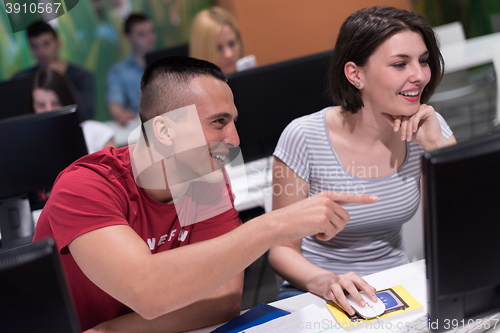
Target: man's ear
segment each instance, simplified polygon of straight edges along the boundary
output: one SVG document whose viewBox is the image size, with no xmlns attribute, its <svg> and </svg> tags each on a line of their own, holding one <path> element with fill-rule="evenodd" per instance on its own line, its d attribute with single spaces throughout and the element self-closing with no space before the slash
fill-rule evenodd
<svg viewBox="0 0 500 333">
<path fill-rule="evenodd" d="M 155 137 L 157 141 L 166 146 L 173 146 L 173 133 L 170 121 L 167 116 L 156 116 L 152 121 L 153 132 Z"/>
<path fill-rule="evenodd" d="M 347 79 L 354 87 L 358 89 L 363 89 L 364 85 L 362 78 L 363 77 L 361 68 L 354 63 L 354 62 L 350 61 L 345 64 L 344 69 L 344 73 Z"/>
</svg>

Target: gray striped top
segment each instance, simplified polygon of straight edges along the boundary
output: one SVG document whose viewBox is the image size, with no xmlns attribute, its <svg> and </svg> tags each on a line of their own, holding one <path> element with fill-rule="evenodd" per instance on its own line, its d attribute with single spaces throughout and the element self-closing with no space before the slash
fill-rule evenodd
<svg viewBox="0 0 500 333">
<path fill-rule="evenodd" d="M 296 119 L 289 124 L 283 132 L 276 147 L 274 154 L 310 185 L 309 196 L 325 191 L 376 194 L 379 198 L 377 203 L 368 205 L 354 204 L 345 205 L 344 208 L 350 213 L 351 217 L 344 230 L 329 241 L 318 241 L 314 236 L 302 239 L 302 253 L 313 264 L 337 274 L 342 274 L 353 271 L 362 276 L 405 264 L 408 260 L 402 245 L 401 231 L 402 225 L 410 219 L 418 208 L 420 197 L 420 159 L 423 149 L 414 142 L 407 143 L 407 152 L 404 162 L 395 173 L 382 177 L 377 177 L 376 168 L 363 169 L 350 166 L 343 166 L 330 143 L 326 125 L 326 108 L 318 112 Z M 442 117 L 437 114 L 443 134 L 447 140 L 453 133 Z"/>
</svg>

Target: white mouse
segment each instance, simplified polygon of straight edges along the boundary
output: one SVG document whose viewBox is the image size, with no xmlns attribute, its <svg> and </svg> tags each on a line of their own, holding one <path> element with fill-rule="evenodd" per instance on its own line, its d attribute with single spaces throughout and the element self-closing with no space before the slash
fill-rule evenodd
<svg viewBox="0 0 500 333">
<path fill-rule="evenodd" d="M 366 304 L 364 307 L 361 307 L 350 294 L 346 295 L 347 300 L 349 303 L 359 315 L 366 319 L 374 318 L 384 313 L 386 309 L 385 304 L 381 301 L 379 299 L 375 302 L 371 301 L 369 297 L 362 291 L 360 291 L 360 295 L 361 295 Z"/>
</svg>

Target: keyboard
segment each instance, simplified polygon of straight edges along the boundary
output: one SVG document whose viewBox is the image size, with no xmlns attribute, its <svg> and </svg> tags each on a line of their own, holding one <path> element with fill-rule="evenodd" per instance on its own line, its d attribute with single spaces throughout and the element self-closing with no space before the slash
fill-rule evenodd
<svg viewBox="0 0 500 333">
<path fill-rule="evenodd" d="M 500 312 L 481 319 L 460 321 L 442 322 L 442 328 L 449 329 L 448 333 L 476 333 L 491 332 L 496 328 L 500 328 Z M 400 333 L 430 333 L 428 320 L 427 318 L 427 314 L 425 314 L 411 322 L 402 329 L 396 330 L 393 332 Z"/>
</svg>

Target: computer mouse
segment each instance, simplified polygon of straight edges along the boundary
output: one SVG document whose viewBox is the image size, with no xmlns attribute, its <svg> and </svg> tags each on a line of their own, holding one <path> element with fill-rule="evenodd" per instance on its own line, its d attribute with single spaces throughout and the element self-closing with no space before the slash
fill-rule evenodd
<svg viewBox="0 0 500 333">
<path fill-rule="evenodd" d="M 379 299 L 375 302 L 371 301 L 369 297 L 362 291 L 360 291 L 360 295 L 361 295 L 366 304 L 363 308 L 358 303 L 350 294 L 346 295 L 347 300 L 349 303 L 360 316 L 366 319 L 374 318 L 384 313 L 386 309 L 385 304 Z"/>
</svg>

